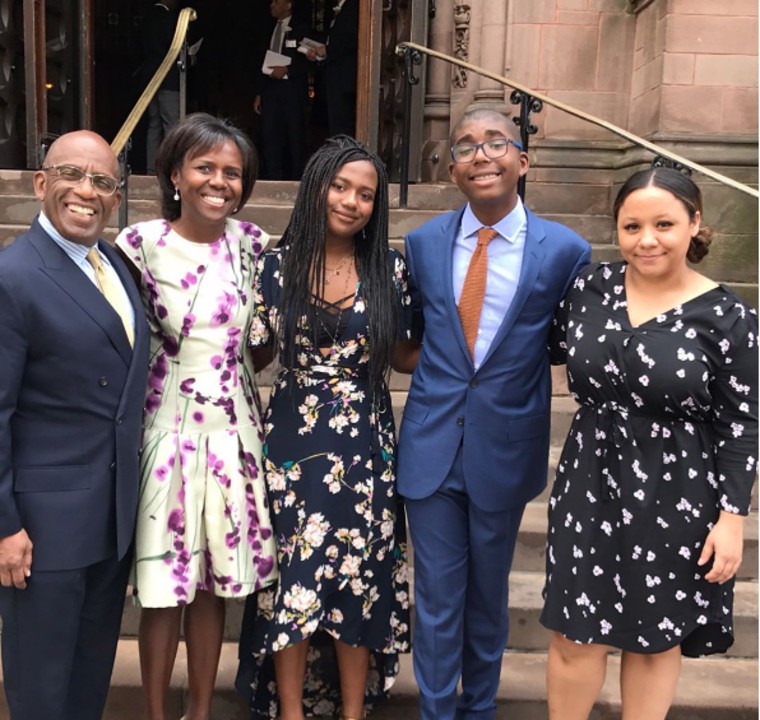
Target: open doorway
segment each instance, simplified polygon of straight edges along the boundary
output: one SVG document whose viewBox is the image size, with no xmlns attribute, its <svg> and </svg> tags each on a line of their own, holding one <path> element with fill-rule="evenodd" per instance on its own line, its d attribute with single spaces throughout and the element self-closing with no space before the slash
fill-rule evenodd
<svg viewBox="0 0 760 720">
<path fill-rule="evenodd" d="M 182 5 L 195 8 L 198 18 L 189 27 L 190 43 L 203 39 L 197 54 L 187 73 L 187 112 L 202 111 L 228 118 L 248 133 L 257 144 L 259 140 L 259 119 L 253 110 L 256 74 L 260 72 L 261 58 L 256 49 L 266 45 L 273 23 L 269 10 L 269 0 L 192 0 Z M 94 41 L 92 127 L 110 141 L 116 134 L 144 88 L 140 81 L 140 26 L 147 11 L 156 0 L 98 0 L 93 6 Z M 307 146 L 312 151 L 322 142 L 327 133 L 325 111 L 319 71 L 316 65 L 309 79 L 309 116 Z M 145 173 L 145 118 L 135 131 L 129 158 L 134 173 Z M 329 23 L 333 0 L 298 0 L 307 4 L 317 32 L 323 31 Z"/>
</svg>

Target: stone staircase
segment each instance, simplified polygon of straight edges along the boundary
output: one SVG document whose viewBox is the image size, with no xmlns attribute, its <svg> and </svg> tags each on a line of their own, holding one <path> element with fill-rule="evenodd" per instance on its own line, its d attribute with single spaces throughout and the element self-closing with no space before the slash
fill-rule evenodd
<svg viewBox="0 0 760 720">
<path fill-rule="evenodd" d="M 726 656 L 684 661 L 678 695 L 669 716 L 670 720 L 747 720 L 758 717 L 758 524 L 756 488 L 752 512 L 747 522 L 744 559 L 739 572 L 735 604 L 736 644 Z M 545 666 L 548 632 L 539 624 L 548 496 L 548 489 L 528 505 L 521 526 L 510 582 L 510 640 L 504 658 L 497 719 L 536 720 L 546 718 Z M 608 213 L 611 202 L 609 186 L 590 183 L 570 185 L 560 181 L 528 184 L 528 205 L 538 213 L 574 228 L 593 244 L 594 260 L 617 258 L 613 240 L 614 227 Z M 138 611 L 126 600 L 122 630 L 105 720 L 139 720 L 144 717 L 136 639 Z M 391 188 L 390 236 L 393 247 L 402 248 L 404 234 L 443 210 L 458 207 L 464 200 L 455 187 L 443 184 L 411 186 L 408 209 L 398 209 L 398 186 Z M 249 716 L 232 687 L 237 665 L 237 644 L 244 603 L 230 600 L 212 720 L 244 720 Z M 0 248 L 26 229 L 40 206 L 31 193 L 31 172 L 2 170 L 0 174 Z M 297 184 L 261 181 L 239 218 L 255 222 L 277 239 L 286 226 Z M 417 693 L 409 656 L 405 656 L 390 702 L 373 712 L 374 720 L 417 720 Z M 574 402 L 567 396 L 562 369 L 555 369 L 551 455 L 549 466 L 549 483 L 574 411 Z M 134 177 L 130 179 L 129 223 L 159 216 L 155 178 Z M 592 720 L 610 720 L 621 715 L 618 682 L 619 657 L 612 655 L 603 692 L 591 716 Z M 181 646 L 172 680 L 169 717 L 179 718 L 183 711 L 187 684 L 186 657 Z M 392 375 L 391 389 L 398 422 L 409 385 L 409 376 Z M 750 298 L 756 294 L 757 286 L 726 276 L 721 278 Z M 264 373 L 259 378 L 265 394 L 271 375 Z M 106 234 L 111 238 L 117 233 L 115 216 Z M 4 703 L 0 701 L 0 720 L 9 718 Z"/>
</svg>

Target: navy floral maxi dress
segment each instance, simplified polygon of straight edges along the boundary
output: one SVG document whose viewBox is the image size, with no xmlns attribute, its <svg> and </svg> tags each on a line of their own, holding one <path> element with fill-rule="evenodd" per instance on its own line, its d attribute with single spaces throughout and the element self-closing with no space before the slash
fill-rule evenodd
<svg viewBox="0 0 760 720">
<path fill-rule="evenodd" d="M 253 717 L 277 718 L 279 707 L 271 653 L 310 638 L 303 706 L 309 715 L 334 715 L 340 706 L 340 691 L 332 638 L 371 649 L 367 705 L 384 696 L 398 672 L 398 652 L 409 651 L 408 592 L 404 514 L 395 486 L 395 431 L 389 390 L 373 395 L 368 378 L 368 328 L 362 289 L 358 283 L 343 333 L 336 338 L 327 357 L 314 346 L 308 318 L 301 319 L 299 367 L 279 369 L 265 419 L 264 467 L 271 506 L 280 570 L 280 584 L 247 599 L 242 633 L 237 687 L 249 699 Z M 273 339 L 281 290 L 281 249 L 267 251 L 257 262 L 251 340 L 252 346 L 264 346 Z M 397 290 L 400 336 L 409 337 L 411 310 L 405 263 L 399 253 L 389 250 Z"/>
<path fill-rule="evenodd" d="M 580 274 L 557 315 L 552 348 L 556 361 L 566 360 L 569 388 L 579 405 L 560 460 L 550 502 L 545 605 L 540 622 L 576 642 L 605 644 L 637 653 L 658 653 L 679 645 L 685 657 L 724 652 L 733 644 L 732 615 L 734 580 L 719 585 L 703 579 L 712 564 L 697 566 L 705 539 L 722 510 L 745 515 L 749 509 L 757 455 L 757 314 L 722 285 L 635 327 L 629 323 L 624 282 L 626 263 L 593 265 Z"/>
</svg>

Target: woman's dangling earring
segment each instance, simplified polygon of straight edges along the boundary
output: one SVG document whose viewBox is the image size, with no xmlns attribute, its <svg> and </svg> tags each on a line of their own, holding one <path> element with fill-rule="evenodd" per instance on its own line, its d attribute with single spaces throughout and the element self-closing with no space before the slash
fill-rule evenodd
<svg viewBox="0 0 760 720">
<path fill-rule="evenodd" d="M 362 228 L 361 232 L 362 240 L 365 241 L 366 241 L 366 233 L 364 228 Z"/>
<path fill-rule="evenodd" d="M 180 200 L 180 196 L 178 187 L 176 185 L 175 188 L 175 192 L 173 196 L 174 201 L 178 201 Z"/>
</svg>

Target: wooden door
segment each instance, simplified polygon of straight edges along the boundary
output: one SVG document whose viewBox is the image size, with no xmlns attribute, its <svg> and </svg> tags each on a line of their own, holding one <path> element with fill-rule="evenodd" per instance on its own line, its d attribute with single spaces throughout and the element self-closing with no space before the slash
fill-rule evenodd
<svg viewBox="0 0 760 720">
<path fill-rule="evenodd" d="M 22 168 L 26 165 L 25 146 L 24 54 L 23 15 L 23 0 L 0 0 L 0 168 Z"/>
<path fill-rule="evenodd" d="M 387 165 L 391 180 L 398 180 L 403 124 L 404 81 L 402 59 L 395 54 L 398 43 L 411 40 L 426 45 L 429 14 L 434 6 L 429 1 L 409 0 L 370 0 L 366 19 L 361 19 L 363 34 L 371 36 L 365 40 L 367 52 L 363 53 L 360 45 L 360 93 L 359 104 L 368 125 L 367 138 Z M 411 119 L 410 180 L 419 179 L 419 151 L 423 120 L 424 96 L 424 64 L 415 67 L 415 74 L 421 81 L 413 87 Z M 365 83 L 361 83 L 361 56 L 370 58 L 371 66 L 365 76 Z"/>
</svg>

